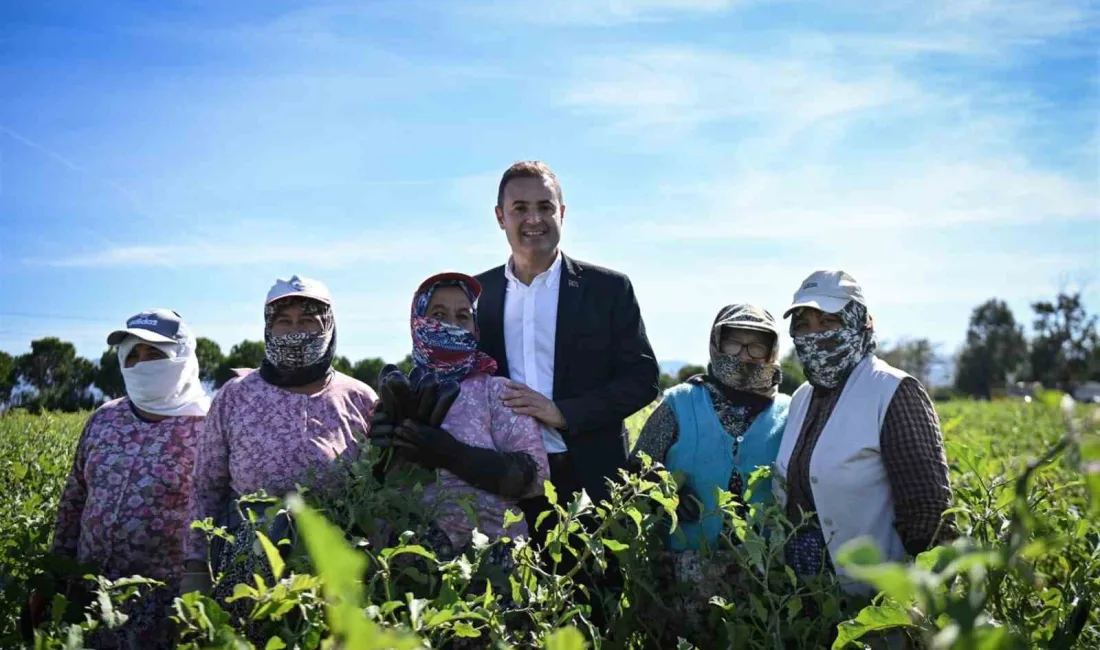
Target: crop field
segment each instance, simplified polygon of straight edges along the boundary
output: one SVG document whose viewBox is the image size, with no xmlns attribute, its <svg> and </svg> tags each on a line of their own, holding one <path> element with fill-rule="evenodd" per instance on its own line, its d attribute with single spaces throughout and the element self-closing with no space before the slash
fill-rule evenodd
<svg viewBox="0 0 1100 650">
<path fill-rule="evenodd" d="M 837 559 L 882 591 L 874 600 L 855 603 L 840 596 L 835 585 L 798 583 L 782 565 L 782 542 L 795 525 L 773 510 L 752 511 L 746 521 L 730 507 L 731 549 L 710 561 L 736 565 L 733 579 L 715 579 L 696 627 L 675 627 L 674 597 L 659 589 L 657 531 L 675 507 L 675 486 L 663 471 L 628 477 L 609 502 L 596 505 L 584 499 L 560 504 L 566 521 L 550 539 L 564 541 L 571 533 L 579 562 L 555 576 L 528 547 L 515 549 L 516 567 L 508 576 L 491 575 L 481 561 L 488 544 L 452 559 L 437 558 L 410 538 L 389 549 L 366 548 L 351 532 L 355 523 L 394 515 L 390 487 L 372 484 L 369 471 L 354 470 L 346 495 L 297 499 L 290 504 L 304 544 L 284 561 L 276 549 L 264 547 L 277 581 L 238 586 L 235 598 L 249 604 L 249 631 L 237 627 L 214 601 L 194 593 L 176 600 L 180 646 L 191 648 L 298 648 L 537 647 L 557 648 L 726 647 L 753 648 L 822 647 L 1055 648 L 1100 649 L 1100 444 L 1097 440 L 1097 410 L 1079 406 L 1071 417 L 1055 404 L 1038 402 L 950 403 L 939 405 L 956 501 L 952 513 L 958 536 L 951 544 L 923 554 L 911 565 L 878 564 L 875 549 L 856 545 Z M 0 416 L 0 646 L 19 647 L 18 616 L 30 589 L 48 589 L 48 576 L 60 570 L 46 554 L 56 505 L 86 414 L 32 416 L 16 413 Z M 100 593 L 83 612 L 66 611 L 62 595 L 55 598 L 56 615 L 38 636 L 39 647 L 76 647 L 96 629 L 119 624 L 127 599 L 151 587 L 140 581 L 102 581 L 91 586 Z M 604 591 L 599 581 L 582 589 L 581 566 L 621 573 L 620 589 Z M 583 533 L 568 525 L 582 515 L 595 515 L 597 528 Z M 628 422 L 634 437 L 647 412 Z M 592 603 L 602 602 L 600 618 L 594 620 Z M 681 630 L 684 639 L 667 638 L 670 629 Z M 565 544 L 556 544 L 555 554 L 570 553 Z"/>
</svg>

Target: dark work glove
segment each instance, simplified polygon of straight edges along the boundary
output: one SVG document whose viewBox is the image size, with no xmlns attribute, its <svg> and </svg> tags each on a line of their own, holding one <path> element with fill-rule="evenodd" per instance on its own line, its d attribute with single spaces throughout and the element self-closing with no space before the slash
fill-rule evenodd
<svg viewBox="0 0 1100 650">
<path fill-rule="evenodd" d="M 680 488 L 678 493 L 679 499 L 679 504 L 676 511 L 678 519 L 683 522 L 694 523 L 700 519 L 702 505 L 696 493 L 692 488 L 685 484 Z"/>
<path fill-rule="evenodd" d="M 391 447 L 396 424 L 392 416 L 386 411 L 380 402 L 371 418 L 371 423 L 367 438 L 370 443 L 380 448 L 386 448 Z"/>
<path fill-rule="evenodd" d="M 380 407 L 391 417 L 394 422 L 398 422 L 410 417 L 415 417 L 418 405 L 408 377 L 392 364 L 387 364 L 380 373 L 378 383 L 378 393 L 380 400 Z"/>
<path fill-rule="evenodd" d="M 447 431 L 409 419 L 406 419 L 394 428 L 393 445 L 402 455 L 428 469 L 448 468 L 461 451 L 460 444 Z"/>
</svg>

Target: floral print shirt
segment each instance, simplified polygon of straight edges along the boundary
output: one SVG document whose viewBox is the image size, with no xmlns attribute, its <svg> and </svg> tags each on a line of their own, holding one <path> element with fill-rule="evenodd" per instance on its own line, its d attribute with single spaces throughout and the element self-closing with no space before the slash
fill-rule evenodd
<svg viewBox="0 0 1100 650">
<path fill-rule="evenodd" d="M 539 423 L 529 416 L 515 414 L 501 402 L 506 379 L 475 372 L 462 381 L 460 393 L 442 423 L 442 427 L 458 441 L 471 446 L 527 454 L 537 467 L 536 475 L 525 498 L 541 494 L 544 482 L 549 476 L 548 462 Z M 475 488 L 448 471 L 440 469 L 438 473 L 438 480 L 425 488 L 423 501 L 433 510 L 436 525 L 445 532 L 457 548 L 469 542 L 474 527 L 492 539 L 498 539 L 506 533 L 511 537 L 523 536 L 528 532 L 520 509 L 515 501 Z M 506 530 L 503 525 L 506 509 L 511 509 L 521 519 Z M 475 523 L 466 512 L 464 504 L 477 516 Z"/>
<path fill-rule="evenodd" d="M 192 475 L 197 443 L 204 433 L 203 417 L 170 417 L 158 422 L 147 421 L 135 413 L 128 398 L 121 398 L 103 405 L 90 418 L 79 441 L 72 469 L 61 495 L 52 550 L 94 565 L 110 580 L 137 574 L 166 582 L 172 587 L 177 585 L 183 565 L 183 539 L 190 523 L 188 503 L 192 488 Z"/>
<path fill-rule="evenodd" d="M 336 371 L 327 385 L 313 395 L 295 393 L 268 383 L 255 371 L 226 383 L 213 400 L 197 453 L 191 513 L 195 520 L 211 518 L 216 522 L 222 519 L 229 501 L 235 496 L 264 490 L 270 495 L 282 496 L 312 477 L 322 474 L 341 458 L 352 460 L 359 455 L 356 435 L 367 435 L 377 396 L 368 385 Z M 186 560 L 206 560 L 206 544 L 202 531 L 190 531 L 186 544 Z"/>
</svg>

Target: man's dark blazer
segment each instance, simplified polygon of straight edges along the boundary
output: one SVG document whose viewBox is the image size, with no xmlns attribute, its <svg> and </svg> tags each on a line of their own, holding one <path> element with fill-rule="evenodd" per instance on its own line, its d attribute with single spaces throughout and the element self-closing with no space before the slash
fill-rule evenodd
<svg viewBox="0 0 1100 650">
<path fill-rule="evenodd" d="M 581 485 L 596 502 L 609 496 L 604 479 L 617 477 L 617 470 L 625 466 L 628 453 L 624 419 L 650 403 L 658 395 L 659 367 L 648 339 L 631 283 L 624 274 L 562 256 L 555 340 L 553 396 L 567 423 L 567 429 L 562 433 Z M 498 376 L 510 377 L 505 346 L 503 319 L 507 282 L 503 265 L 476 276 L 483 288 L 478 304 L 477 317 L 481 338 L 481 349 L 498 361 Z"/>
</svg>

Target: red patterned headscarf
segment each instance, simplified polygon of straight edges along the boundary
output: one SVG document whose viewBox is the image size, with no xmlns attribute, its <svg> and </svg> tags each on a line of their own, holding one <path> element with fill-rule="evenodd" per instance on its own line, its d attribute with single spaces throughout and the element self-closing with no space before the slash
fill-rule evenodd
<svg viewBox="0 0 1100 650">
<path fill-rule="evenodd" d="M 478 350 L 479 332 L 471 333 L 462 328 L 433 319 L 426 315 L 432 295 L 437 288 L 445 286 L 459 286 L 466 294 L 473 308 L 476 324 L 476 302 L 482 290 L 477 280 L 467 275 L 456 273 L 444 273 L 433 276 L 420 285 L 413 299 L 411 311 L 411 330 L 413 345 L 412 358 L 416 374 L 427 372 L 435 373 L 441 381 L 452 379 L 460 382 L 470 374 L 480 372 L 492 375 L 497 371 L 498 363 L 488 355 Z"/>
</svg>

